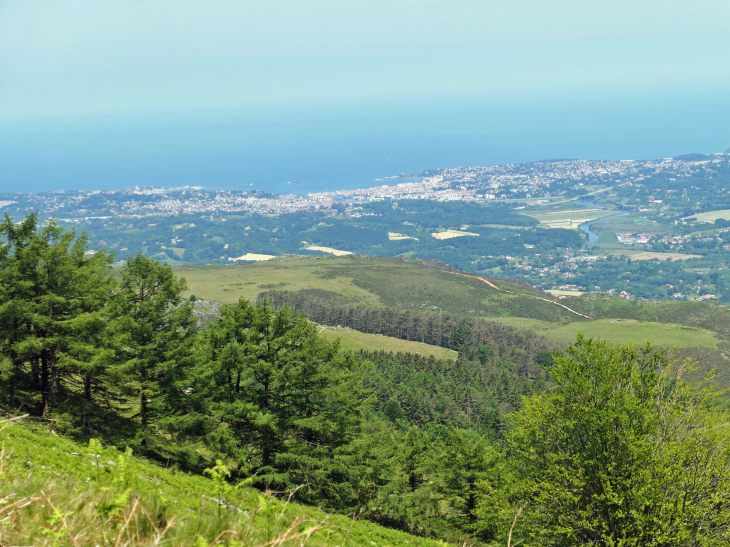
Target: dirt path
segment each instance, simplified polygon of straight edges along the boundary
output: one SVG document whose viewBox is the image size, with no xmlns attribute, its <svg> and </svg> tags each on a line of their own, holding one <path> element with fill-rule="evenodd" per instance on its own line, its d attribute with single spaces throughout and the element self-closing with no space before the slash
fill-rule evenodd
<svg viewBox="0 0 730 547">
<path fill-rule="evenodd" d="M 530 295 L 523 295 L 531 298 L 544 301 L 558 306 L 563 308 L 572 313 L 577 315 L 588 319 L 592 319 L 591 317 L 583 314 L 571 309 L 564 305 L 549 299 L 539 297 Z M 457 274 L 465 277 L 477 279 L 487 284 L 491 287 L 501 292 L 512 294 L 517 294 L 512 291 L 505 290 L 498 287 L 486 279 L 476 276 L 465 274 Z"/>
</svg>

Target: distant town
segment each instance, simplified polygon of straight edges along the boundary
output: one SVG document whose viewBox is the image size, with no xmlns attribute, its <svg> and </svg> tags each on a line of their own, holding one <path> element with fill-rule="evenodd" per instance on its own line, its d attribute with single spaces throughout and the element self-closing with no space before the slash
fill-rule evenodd
<svg viewBox="0 0 730 547">
<path fill-rule="evenodd" d="M 447 168 L 397 177 L 403 182 L 359 189 L 309 193 L 305 195 L 277 195 L 259 191 L 247 191 L 186 186 L 173 188 L 151 187 L 133 187 L 121 190 L 61 191 L 34 194 L 22 193 L 0 193 L 0 211 L 20 213 L 35 210 L 54 215 L 65 222 L 78 222 L 107 217 L 134 218 L 217 212 L 257 213 L 264 215 L 274 215 L 318 211 L 357 217 L 373 213 L 363 212 L 361 205 L 385 200 L 418 199 L 445 201 L 486 202 L 501 200 L 521 200 L 523 206 L 539 206 L 563 197 L 576 198 L 610 193 L 616 186 L 634 184 L 659 173 L 668 172 L 679 175 L 690 175 L 699 166 L 723 160 L 724 155 L 711 156 L 692 154 L 686 157 L 658 160 L 593 161 L 585 160 L 560 160 L 508 165 Z M 649 211 L 650 207 L 660 205 L 663 201 L 650 196 L 642 210 Z"/>
<path fill-rule="evenodd" d="M 174 265 L 193 264 L 230 264 L 271 259 L 286 255 L 319 256 L 365 255 L 406 257 L 442 261 L 463 271 L 524 281 L 561 299 L 589 292 L 625 298 L 700 300 L 715 298 L 730 301 L 730 151 L 723 154 L 691 154 L 658 160 L 556 160 L 512 165 L 442 168 L 380 179 L 382 184 L 368 188 L 283 195 L 258 190 L 203 186 L 170 188 L 133 186 L 122 190 L 72 190 L 43 193 L 0 193 L 0 211 L 17 221 L 32 211 L 88 234 L 92 250 L 107 248 L 121 258 L 139 252 Z"/>
</svg>

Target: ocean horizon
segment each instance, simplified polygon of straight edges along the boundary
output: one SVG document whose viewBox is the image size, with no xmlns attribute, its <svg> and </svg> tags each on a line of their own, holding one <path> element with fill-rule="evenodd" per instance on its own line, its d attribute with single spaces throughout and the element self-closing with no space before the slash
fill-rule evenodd
<svg viewBox="0 0 730 547">
<path fill-rule="evenodd" d="M 150 186 L 203 186 L 293 194 L 370 187 L 393 182 L 388 177 L 445 167 L 518 163 L 555 159 L 653 159 L 694 152 L 717 153 L 730 147 L 730 95 L 724 94 L 707 98 L 667 97 L 512 104 L 432 104 L 346 108 L 313 107 L 281 112 L 271 111 L 196 113 L 28 122 L 6 121 L 0 125 L 0 192 L 39 192 L 61 190 L 106 190 Z M 303 184 L 288 184 L 292 181 L 316 181 Z"/>
</svg>

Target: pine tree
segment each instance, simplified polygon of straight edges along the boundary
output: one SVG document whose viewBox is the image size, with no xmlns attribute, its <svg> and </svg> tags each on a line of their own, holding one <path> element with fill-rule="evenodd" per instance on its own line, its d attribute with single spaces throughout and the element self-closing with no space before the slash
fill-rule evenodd
<svg viewBox="0 0 730 547">
<path fill-rule="evenodd" d="M 406 415 L 404 411 L 396 398 L 391 398 L 386 404 L 383 410 L 383 414 L 387 417 L 388 420 L 395 424 L 399 422 L 398 421 L 406 419 Z"/>
<path fill-rule="evenodd" d="M 330 506 L 341 505 L 352 497 L 350 478 L 352 471 L 336 454 L 357 435 L 363 411 L 372 403 L 362 384 L 362 372 L 351 354 L 342 354 L 337 343 L 329 343 L 319 337 L 314 326 L 303 317 L 284 307 L 277 312 L 265 301 L 255 307 L 243 298 L 237 305 L 223 306 L 218 318 L 203 332 L 197 366 L 183 390 L 190 394 L 172 424 L 180 438 L 202 439 L 215 456 L 230 461 L 240 476 L 255 475 L 258 485 L 279 489 L 308 484 L 299 494 L 302 499 L 325 501 Z"/>
<path fill-rule="evenodd" d="M 14 407 L 18 405 L 17 395 L 23 361 L 20 356 L 19 344 L 31 335 L 28 323 L 24 318 L 27 306 L 27 297 L 23 290 L 23 277 L 20 267 L 20 258 L 24 250 L 30 246 L 35 233 L 38 215 L 32 214 L 17 227 L 7 214 L 0 228 L 0 234 L 7 241 L 0 249 L 0 379 L 10 405 Z"/>
<path fill-rule="evenodd" d="M 450 441 L 445 455 L 449 465 L 444 468 L 445 478 L 444 494 L 458 514 L 457 521 L 461 523 L 464 519 L 472 525 L 476 522 L 480 483 L 488 479 L 499 458 L 498 454 L 490 445 L 486 436 L 480 436 L 472 432 L 451 428 L 450 433 Z"/>
<path fill-rule="evenodd" d="M 120 275 L 119 288 L 112 300 L 109 312 L 112 321 L 110 343 L 116 353 L 115 364 L 112 371 L 114 382 L 126 395 L 136 398 L 139 406 L 136 415 L 141 426 L 137 439 L 145 452 L 153 450 L 153 439 L 161 440 L 152 434 L 151 425 L 165 401 L 163 393 L 175 390 L 175 384 L 181 374 L 179 367 L 184 366 L 188 350 L 197 322 L 190 303 L 181 298 L 186 287 L 184 279 L 178 279 L 170 266 L 139 254 L 126 260 Z"/>
<path fill-rule="evenodd" d="M 371 434 L 367 468 L 376 467 L 387 473 L 376 493 L 376 497 L 369 504 L 369 517 L 382 524 L 421 535 L 433 533 L 433 528 L 443 526 L 443 511 L 440 503 L 443 497 L 438 490 L 437 484 L 439 463 L 443 455 L 441 446 L 429 440 L 419 428 L 412 426 L 405 431 L 395 430 L 391 427 Z"/>
<path fill-rule="evenodd" d="M 75 417 L 87 418 L 89 413 L 88 405 L 76 406 L 80 392 L 91 402 L 90 385 L 95 377 L 103 374 L 104 355 L 99 349 L 98 341 L 103 327 L 100 314 L 108 300 L 113 283 L 109 270 L 113 257 L 103 251 L 88 253 L 88 238 L 84 232 L 79 236 L 60 227 L 52 218 L 41 227 L 36 213 L 27 216 L 18 226 L 7 214 L 0 227 L 0 234 L 7 240 L 0 254 L 1 297 L 0 308 L 0 324 L 3 328 L 1 345 L 5 358 L 6 367 L 12 370 L 11 399 L 15 398 L 15 390 L 22 368 L 30 362 L 33 382 L 40 393 L 42 414 L 46 416 L 59 400 L 62 392 L 66 394 L 67 408 Z"/>
</svg>

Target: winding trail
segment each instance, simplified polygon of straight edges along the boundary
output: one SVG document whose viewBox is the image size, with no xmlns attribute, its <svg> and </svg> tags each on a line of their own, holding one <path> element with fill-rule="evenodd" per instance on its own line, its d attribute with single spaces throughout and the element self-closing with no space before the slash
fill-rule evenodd
<svg viewBox="0 0 730 547">
<path fill-rule="evenodd" d="M 591 317 L 578 312 L 564 305 L 549 299 L 525 294 L 523 296 L 535 299 L 540 300 L 553 304 L 563 308 L 572 313 L 577 315 L 588 319 L 592 319 Z M 464 274 L 455 274 L 460 275 L 465 277 L 477 279 L 485 283 L 491 287 L 501 292 L 512 294 L 518 294 L 513 291 L 509 291 L 498 287 L 486 279 L 481 277 L 472 275 Z"/>
</svg>

